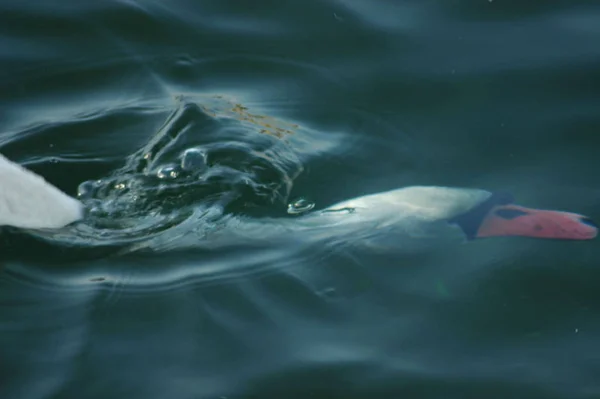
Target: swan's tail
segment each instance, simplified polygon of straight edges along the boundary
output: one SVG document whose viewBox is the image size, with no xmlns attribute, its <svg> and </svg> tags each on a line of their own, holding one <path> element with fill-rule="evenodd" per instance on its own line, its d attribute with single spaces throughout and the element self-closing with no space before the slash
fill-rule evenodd
<svg viewBox="0 0 600 399">
<path fill-rule="evenodd" d="M 33 229 L 60 228 L 81 219 L 84 214 L 84 207 L 79 201 L 67 195 L 54 186 L 45 181 L 42 177 L 32 172 L 0 155 L 0 226 L 9 226 Z"/>
</svg>

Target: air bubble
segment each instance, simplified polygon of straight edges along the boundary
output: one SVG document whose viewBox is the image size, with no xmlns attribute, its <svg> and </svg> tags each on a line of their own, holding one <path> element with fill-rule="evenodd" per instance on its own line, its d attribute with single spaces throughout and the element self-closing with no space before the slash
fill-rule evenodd
<svg viewBox="0 0 600 399">
<path fill-rule="evenodd" d="M 78 186 L 77 195 L 77 197 L 83 199 L 87 199 L 92 198 L 95 194 L 101 181 L 95 181 L 97 182 L 89 181 L 85 181 Z"/>
<path fill-rule="evenodd" d="M 313 209 L 316 203 L 305 198 L 300 198 L 288 204 L 287 213 L 289 214 L 296 215 L 305 213 Z"/>
<path fill-rule="evenodd" d="M 206 154 L 202 151 L 195 148 L 184 151 L 181 161 L 181 167 L 184 171 L 189 172 L 195 172 L 204 170 L 206 167 Z"/>
<path fill-rule="evenodd" d="M 168 165 L 160 168 L 157 172 L 156 176 L 160 179 L 174 179 L 178 177 L 180 173 L 180 169 L 178 165 Z"/>
</svg>

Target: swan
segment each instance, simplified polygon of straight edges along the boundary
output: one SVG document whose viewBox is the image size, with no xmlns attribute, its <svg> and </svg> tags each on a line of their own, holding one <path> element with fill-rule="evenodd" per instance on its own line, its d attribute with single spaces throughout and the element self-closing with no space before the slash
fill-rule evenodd
<svg viewBox="0 0 600 399">
<path fill-rule="evenodd" d="M 552 210 L 541 210 L 517 205 L 510 194 L 479 189 L 430 186 L 412 186 L 361 196 L 298 217 L 281 220 L 274 234 L 283 234 L 291 229 L 296 230 L 310 229 L 314 235 L 334 236 L 338 234 L 344 236 L 360 231 L 359 237 L 366 237 L 369 230 L 393 229 L 399 230 L 408 236 L 433 237 L 445 235 L 460 236 L 467 240 L 504 236 L 521 236 L 545 239 L 588 240 L 595 238 L 599 227 L 588 217 L 575 213 Z M 9 226 L 25 229 L 59 229 L 85 219 L 85 206 L 78 200 L 66 194 L 40 176 L 0 154 L 0 181 L 2 185 L 0 192 L 0 226 Z M 261 220 L 237 225 L 234 234 L 240 234 L 240 228 L 249 234 L 260 225 L 268 224 L 269 220 Z"/>
</svg>

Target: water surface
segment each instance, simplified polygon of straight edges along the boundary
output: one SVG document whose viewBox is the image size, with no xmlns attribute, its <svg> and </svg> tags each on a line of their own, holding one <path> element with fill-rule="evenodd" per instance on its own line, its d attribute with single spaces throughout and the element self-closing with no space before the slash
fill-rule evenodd
<svg viewBox="0 0 600 399">
<path fill-rule="evenodd" d="M 271 217 L 294 218 L 286 212 L 290 202 L 303 197 L 319 210 L 340 200 L 409 185 L 445 185 L 510 191 L 526 206 L 571 210 L 600 220 L 597 149 L 600 126 L 600 6 L 594 1 L 441 1 L 330 0 L 307 2 L 165 1 L 21 2 L 6 0 L 0 6 L 0 151 L 74 196 L 80 191 L 97 205 L 93 219 L 65 237 L 36 239 L 5 233 L 0 274 L 0 397 L 5 398 L 252 398 L 282 397 L 349 398 L 595 398 L 600 396 L 599 297 L 597 287 L 600 250 L 596 242 L 557 242 L 517 238 L 484 240 L 456 246 L 444 245 L 419 253 L 404 253 L 402 245 L 360 246 L 342 240 L 319 246 L 319 240 L 261 240 L 269 231 L 258 229 L 253 245 L 212 246 L 213 232 L 220 231 L 214 211 L 254 218 Z M 205 150 L 213 169 L 198 168 L 169 178 L 189 148 Z M 174 238 L 155 251 L 141 251 L 154 235 Z M 198 245 L 178 246 L 192 231 Z"/>
</svg>

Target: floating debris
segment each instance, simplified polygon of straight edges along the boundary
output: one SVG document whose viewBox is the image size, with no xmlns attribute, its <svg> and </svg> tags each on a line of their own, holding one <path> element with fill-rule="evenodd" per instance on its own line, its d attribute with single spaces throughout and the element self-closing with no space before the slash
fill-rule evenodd
<svg viewBox="0 0 600 399">
<path fill-rule="evenodd" d="M 283 138 L 284 136 L 294 134 L 296 130 L 300 128 L 298 124 L 286 122 L 267 115 L 256 114 L 249 112 L 249 108 L 241 104 L 236 102 L 232 99 L 221 95 L 210 95 L 210 106 L 207 102 L 199 105 L 203 112 L 213 117 L 225 117 L 234 118 L 243 122 L 247 122 L 259 127 L 260 133 L 265 134 L 272 135 L 279 138 Z"/>
</svg>

